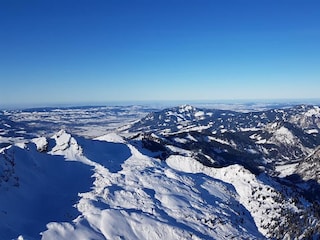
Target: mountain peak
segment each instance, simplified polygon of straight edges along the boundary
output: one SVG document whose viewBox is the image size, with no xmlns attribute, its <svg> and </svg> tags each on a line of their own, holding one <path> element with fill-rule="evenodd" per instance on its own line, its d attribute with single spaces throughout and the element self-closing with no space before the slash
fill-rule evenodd
<svg viewBox="0 0 320 240">
<path fill-rule="evenodd" d="M 185 113 L 186 112 L 190 113 L 191 112 L 195 112 L 197 109 L 194 107 L 188 104 L 183 104 L 185 105 L 181 105 L 177 108 L 180 110 L 177 110 L 181 113 Z"/>
<path fill-rule="evenodd" d="M 74 158 L 74 156 L 78 155 L 78 156 L 82 154 L 82 149 L 78 144 L 76 140 L 72 135 L 68 133 L 63 129 L 62 129 L 51 137 L 56 141 L 56 145 L 52 148 L 51 153 L 51 154 L 56 155 L 65 155 L 67 159 L 72 158 Z"/>
</svg>

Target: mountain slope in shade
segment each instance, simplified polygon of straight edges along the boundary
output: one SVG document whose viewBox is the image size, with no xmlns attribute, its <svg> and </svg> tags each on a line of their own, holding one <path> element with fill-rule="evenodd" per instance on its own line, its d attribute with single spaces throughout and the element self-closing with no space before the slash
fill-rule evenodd
<svg viewBox="0 0 320 240">
<path fill-rule="evenodd" d="M 28 144 L 23 148 L 13 146 L 4 151 L 0 155 L 0 160 L 9 159 L 11 167 L 6 169 L 0 176 L 1 182 L 0 193 L 0 239 L 11 239 L 17 237 L 21 234 L 25 235 L 27 239 L 40 239 L 39 233 L 46 229 L 46 224 L 52 221 L 72 221 L 79 213 L 73 206 L 79 199 L 78 192 L 89 191 L 92 184 L 91 176 L 93 173 L 90 167 L 80 162 L 65 161 L 64 157 L 60 156 L 54 156 L 44 153 L 39 153 L 33 144 Z"/>
</svg>

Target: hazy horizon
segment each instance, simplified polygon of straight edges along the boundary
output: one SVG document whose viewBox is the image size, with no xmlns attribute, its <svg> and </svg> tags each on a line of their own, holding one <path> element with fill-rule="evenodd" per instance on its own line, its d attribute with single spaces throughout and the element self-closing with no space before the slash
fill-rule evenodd
<svg viewBox="0 0 320 240">
<path fill-rule="evenodd" d="M 12 110 L 40 108 L 68 108 L 85 107 L 124 106 L 132 106 L 136 105 L 159 108 L 177 106 L 187 104 L 199 107 L 214 107 L 225 106 L 248 105 L 260 105 L 265 106 L 269 105 L 273 106 L 280 105 L 298 105 L 302 104 L 311 105 L 320 105 L 320 98 L 315 99 L 233 99 L 211 100 L 169 100 L 139 101 L 116 101 L 94 102 L 84 102 L 62 103 L 43 103 L 31 104 L 33 103 L 23 104 L 0 105 L 0 110 Z"/>
</svg>

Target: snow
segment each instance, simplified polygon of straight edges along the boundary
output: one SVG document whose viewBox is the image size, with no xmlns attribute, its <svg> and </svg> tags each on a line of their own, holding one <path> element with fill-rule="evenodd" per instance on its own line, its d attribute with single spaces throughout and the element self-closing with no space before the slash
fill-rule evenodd
<svg viewBox="0 0 320 240">
<path fill-rule="evenodd" d="M 258 154 L 259 152 L 257 150 L 250 148 L 246 149 L 245 150 L 249 153 L 254 154 Z"/>
<path fill-rule="evenodd" d="M 178 153 L 184 155 L 190 156 L 192 153 L 191 151 L 187 150 L 185 150 L 185 149 L 170 145 L 165 146 L 170 150 L 175 153 Z"/>
<path fill-rule="evenodd" d="M 267 140 L 265 139 L 261 139 L 255 142 L 258 144 L 263 144 L 267 143 Z"/>
<path fill-rule="evenodd" d="M 181 130 L 176 133 L 181 133 L 193 131 L 197 131 L 200 132 L 209 128 L 211 127 L 209 125 L 203 126 L 187 125 L 188 126 L 183 126 L 183 128 L 181 128 Z"/>
<path fill-rule="evenodd" d="M 296 141 L 294 136 L 287 128 L 282 126 L 274 132 L 274 136 L 270 139 L 270 142 L 276 141 L 281 143 L 285 143 L 286 144 L 291 145 L 295 144 Z"/>
<path fill-rule="evenodd" d="M 38 137 L 40 138 L 35 138 L 30 141 L 33 142 L 35 145 L 36 143 L 37 150 L 41 152 L 46 150 L 47 146 L 48 146 L 48 142 L 46 138 L 44 137 Z"/>
<path fill-rule="evenodd" d="M 267 143 L 267 139 L 263 139 L 259 134 L 254 134 L 250 136 L 249 135 L 250 139 L 254 140 L 258 140 L 256 142 L 256 144 L 263 144 Z"/>
<path fill-rule="evenodd" d="M 209 140 L 218 142 L 222 144 L 228 145 L 232 145 L 227 141 L 211 136 L 208 136 L 208 138 Z"/>
<path fill-rule="evenodd" d="M 179 111 L 182 113 L 193 111 L 196 109 L 192 106 L 190 105 L 185 104 L 187 105 L 183 105 L 179 107 Z"/>
<path fill-rule="evenodd" d="M 112 132 L 96 138 L 94 139 L 97 140 L 111 142 L 119 143 L 123 143 L 125 142 L 123 138 L 124 137 L 122 137 L 116 133 Z"/>
<path fill-rule="evenodd" d="M 293 164 L 277 165 L 275 168 L 276 172 L 277 172 L 280 174 L 277 176 L 283 178 L 292 174 L 296 171 L 296 167 L 298 166 L 298 163 L 293 163 Z"/>
<path fill-rule="evenodd" d="M 201 173 L 191 174 L 173 168 L 168 164 L 143 154 L 135 147 L 125 141 L 119 142 L 119 138 L 113 134 L 94 140 L 76 137 L 62 129 L 49 140 L 49 151 L 40 153 L 36 149 L 41 149 L 47 143 L 45 138 L 34 138 L 28 146 L 29 150 L 17 148 L 4 150 L 3 155 L 13 154 L 16 164 L 16 172 L 19 176 L 19 187 L 11 188 L 5 191 L 1 188 L 0 202 L 1 210 L 11 214 L 9 219 L 1 212 L 0 225 L 0 239 L 16 238 L 31 239 L 39 239 L 40 233 L 43 239 L 175 239 L 228 239 L 238 236 L 249 239 L 263 238 L 257 229 L 248 212 L 240 202 L 233 187 L 226 183 Z M 242 227 L 237 227 L 240 222 Z M 26 225 L 30 230 L 25 230 Z M 105 140 L 114 140 L 110 142 Z"/>
<path fill-rule="evenodd" d="M 198 111 L 194 114 L 196 118 L 197 117 L 200 118 L 198 117 L 203 117 L 205 115 L 204 111 Z"/>
<path fill-rule="evenodd" d="M 198 140 L 191 135 L 189 133 L 186 138 L 187 139 L 188 139 L 192 141 L 197 142 Z"/>
<path fill-rule="evenodd" d="M 240 128 L 240 131 L 246 132 L 251 131 L 257 131 L 261 129 L 259 128 Z"/>
<path fill-rule="evenodd" d="M 188 142 L 189 141 L 184 138 L 174 138 L 174 142 L 175 140 L 176 142 L 184 144 Z"/>
<path fill-rule="evenodd" d="M 315 105 L 312 109 L 308 110 L 305 114 L 305 116 L 310 117 L 314 116 L 316 117 L 320 117 L 320 107 L 316 106 Z"/>
<path fill-rule="evenodd" d="M 307 132 L 305 133 L 310 134 L 315 134 L 319 133 L 319 130 L 317 129 L 310 129 L 305 131 Z"/>
<path fill-rule="evenodd" d="M 18 142 L 14 143 L 14 145 L 22 149 L 26 148 L 26 142 L 24 141 L 22 142 Z"/>
<path fill-rule="evenodd" d="M 75 138 L 72 137 L 71 134 L 67 133 L 66 131 L 62 129 L 51 138 L 55 140 L 56 144 L 49 153 L 49 154 L 56 155 L 65 155 L 67 159 L 71 160 L 76 159 L 82 154 L 82 150 L 80 146 L 78 144 Z"/>
<path fill-rule="evenodd" d="M 209 168 L 192 158 L 194 152 L 173 146 L 165 146 L 177 155 L 172 155 L 165 161 L 161 161 L 148 152 L 139 145 L 139 138 L 129 141 L 130 136 L 118 132 L 123 128 L 111 132 L 109 128 L 114 128 L 120 124 L 123 119 L 133 120 L 137 115 L 131 107 L 123 111 L 111 113 L 107 107 L 84 109 L 57 109 L 45 112 L 38 111 L 9 113 L 16 122 L 30 127 L 29 132 L 19 127 L 16 132 L 24 137 L 9 136 L 8 130 L 2 130 L 0 138 L 0 142 L 7 143 L 0 150 L 0 239 L 106 239 L 262 239 L 269 238 L 269 233 L 265 226 L 276 227 L 273 218 L 279 218 L 281 210 L 291 209 L 298 211 L 293 203 L 279 192 L 279 187 L 264 174 L 256 176 L 240 165 L 232 165 L 220 168 Z M 184 114 L 178 114 L 178 120 L 181 124 L 181 132 L 200 131 L 209 127 L 185 120 L 185 116 L 201 118 L 207 114 L 188 105 L 179 108 Z M 290 130 L 275 123 L 270 129 L 273 136 L 269 141 L 295 145 L 298 141 Z M 297 164 L 275 166 L 280 178 L 295 173 Z M 184 137 L 175 137 L 175 141 L 185 144 L 190 141 L 203 141 L 192 133 Z M 210 135 L 207 139 L 236 147 L 234 142 Z M 267 143 L 266 139 L 256 133 L 249 137 L 257 143 Z M 304 130 L 310 134 L 317 134 L 315 125 Z M 53 135 L 43 131 L 50 124 L 49 130 L 57 129 Z M 258 131 L 258 128 L 246 127 L 242 131 Z M 228 131 L 229 125 L 223 123 L 221 132 Z M 249 148 L 242 148 L 253 154 L 257 151 Z M 138 108 L 139 115 L 148 110 Z M 81 124 L 77 125 L 77 115 L 80 116 Z M 306 114 L 315 116 L 318 110 Z M 259 145 L 264 152 L 271 150 Z M 104 126 L 107 120 L 109 126 Z M 168 131 L 174 137 L 168 126 Z"/>
<path fill-rule="evenodd" d="M 205 166 L 191 158 L 177 155 L 171 155 L 166 161 L 169 166 L 173 169 L 188 173 L 203 173 L 209 176 L 227 183 L 234 185 L 239 202 L 249 209 L 260 232 L 267 236 L 268 232 L 263 226 L 266 224 L 272 224 L 273 220 L 272 219 L 280 216 L 279 208 L 282 206 L 277 202 L 278 196 L 277 190 L 265 185 L 250 172 L 239 165 L 232 165 L 227 167 L 216 169 L 210 168 Z M 253 191 L 264 200 L 257 199 L 258 201 L 254 200 Z M 255 190 L 259 188 L 259 191 Z M 272 208 L 272 211 L 268 210 Z"/>
<path fill-rule="evenodd" d="M 87 107 L 43 109 L 32 111 L 25 110 L 13 111 L 6 111 L 4 115 L 8 115 L 10 119 L 15 122 L 24 124 L 32 129 L 32 131 L 39 131 L 41 136 L 44 131 L 46 137 L 50 136 L 62 128 L 82 136 L 93 138 L 107 134 L 115 129 L 124 125 L 124 123 L 128 124 L 144 116 L 155 109 L 148 106 L 141 106 L 133 105 L 131 106 L 115 106 Z"/>
<path fill-rule="evenodd" d="M 54 156 L 37 152 L 34 144 L 28 146 L 29 150 L 13 147 L 4 152 L 0 157 L 8 158 L 15 163 L 6 188 L 1 184 L 0 193 L 0 239 L 11 239 L 19 236 L 28 239 L 40 239 L 39 233 L 46 229 L 46 224 L 52 221 L 70 221 L 77 216 L 77 211 L 73 206 L 77 200 L 79 191 L 89 191 L 91 183 L 91 178 L 92 172 L 90 167 L 77 162 L 66 162 L 62 156 Z"/>
</svg>

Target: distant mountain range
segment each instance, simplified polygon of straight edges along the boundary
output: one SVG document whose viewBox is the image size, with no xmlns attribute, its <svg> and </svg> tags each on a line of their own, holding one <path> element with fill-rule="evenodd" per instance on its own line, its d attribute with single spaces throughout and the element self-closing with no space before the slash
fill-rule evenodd
<svg viewBox="0 0 320 240">
<path fill-rule="evenodd" d="M 94 107 L 55 109 L 34 109 L 30 111 L 3 111 L 0 116 L 0 239 L 320 239 L 320 106 L 302 105 L 257 111 L 240 111 L 199 108 L 186 105 L 159 110 L 135 106 L 129 107 Z"/>
<path fill-rule="evenodd" d="M 266 171 L 274 176 L 277 175 L 276 168 L 278 166 L 300 162 L 314 152 L 320 144 L 320 136 L 319 132 L 320 124 L 320 108 L 317 106 L 306 106 L 302 105 L 284 109 L 274 109 L 265 111 L 244 113 L 232 111 L 220 110 L 200 109 L 187 105 L 163 110 L 159 112 L 151 113 L 133 124 L 121 128 L 120 130 L 130 133 L 139 134 L 138 138 L 142 139 L 146 146 L 156 147 L 156 142 L 161 149 L 165 146 L 171 146 L 166 148 L 165 154 L 169 155 L 174 153 L 171 147 L 180 148 L 192 152 L 192 155 L 207 166 L 218 167 L 226 166 L 237 163 L 242 165 L 254 173 L 258 173 L 262 171 Z"/>
</svg>

